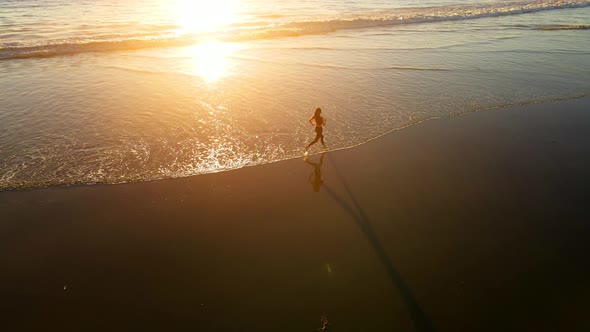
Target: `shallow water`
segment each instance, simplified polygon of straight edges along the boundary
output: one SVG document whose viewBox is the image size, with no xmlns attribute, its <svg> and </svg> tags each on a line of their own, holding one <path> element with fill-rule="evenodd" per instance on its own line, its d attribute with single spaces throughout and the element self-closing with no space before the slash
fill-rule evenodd
<svg viewBox="0 0 590 332">
<path fill-rule="evenodd" d="M 187 7 L 190 2 L 154 0 L 135 6 L 120 1 L 85 1 L 73 4 L 59 1 L 0 1 L 0 144 L 0 188 L 5 189 L 88 183 L 114 183 L 178 177 L 225 170 L 296 157 L 315 133 L 306 121 L 316 107 L 322 107 L 327 118 L 326 141 L 332 149 L 356 146 L 390 131 L 423 120 L 505 105 L 574 97 L 590 94 L 590 36 L 588 32 L 589 1 L 538 1 L 494 2 L 466 1 L 395 2 L 283 1 L 246 0 L 225 2 L 223 8 Z"/>
</svg>

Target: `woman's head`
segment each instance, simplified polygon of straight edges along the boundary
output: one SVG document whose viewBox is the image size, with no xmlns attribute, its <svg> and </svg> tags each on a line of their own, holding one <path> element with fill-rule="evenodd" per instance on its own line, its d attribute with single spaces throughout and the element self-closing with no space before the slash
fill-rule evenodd
<svg viewBox="0 0 590 332">
<path fill-rule="evenodd" d="M 321 108 L 318 107 L 315 111 L 315 115 L 314 113 L 315 116 L 319 116 L 321 112 Z"/>
</svg>

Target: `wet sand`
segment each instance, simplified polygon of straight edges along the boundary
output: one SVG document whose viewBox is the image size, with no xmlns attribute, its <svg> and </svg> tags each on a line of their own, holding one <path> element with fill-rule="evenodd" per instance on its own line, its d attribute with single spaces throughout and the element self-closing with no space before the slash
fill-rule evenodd
<svg viewBox="0 0 590 332">
<path fill-rule="evenodd" d="M 433 120 L 392 133 L 356 148 L 311 156 L 307 161 L 295 160 L 182 179 L 118 185 L 103 185 L 7 192 L 0 192 L 0 288 L 3 330 L 118 331 L 317 331 L 325 314 L 329 331 L 590 331 L 590 265 L 586 254 L 590 251 L 590 214 L 587 203 L 590 191 L 590 99 L 586 98 L 479 112 L 452 118 Z"/>
</svg>

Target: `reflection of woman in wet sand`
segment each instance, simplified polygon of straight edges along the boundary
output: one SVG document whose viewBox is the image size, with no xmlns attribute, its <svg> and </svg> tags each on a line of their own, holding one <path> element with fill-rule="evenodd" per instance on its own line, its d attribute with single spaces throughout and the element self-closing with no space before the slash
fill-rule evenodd
<svg viewBox="0 0 590 332">
<path fill-rule="evenodd" d="M 326 118 L 321 116 L 321 108 L 317 108 L 315 111 L 314 115 L 308 120 L 311 125 L 315 126 L 316 136 L 314 140 L 305 147 L 306 153 L 307 151 L 311 145 L 315 144 L 317 141 L 321 139 L 321 142 L 325 149 L 326 146 L 324 142 L 323 130 L 323 126 L 325 126 L 326 122 Z"/>
<path fill-rule="evenodd" d="M 323 179 L 321 173 L 321 167 L 323 163 L 324 154 L 322 154 L 319 163 L 316 163 L 310 162 L 306 157 L 305 162 L 307 163 L 314 167 L 314 173 L 310 174 L 310 175 L 308 179 L 309 183 L 312 185 L 313 189 L 315 192 L 319 192 L 321 186 L 323 182 Z"/>
</svg>

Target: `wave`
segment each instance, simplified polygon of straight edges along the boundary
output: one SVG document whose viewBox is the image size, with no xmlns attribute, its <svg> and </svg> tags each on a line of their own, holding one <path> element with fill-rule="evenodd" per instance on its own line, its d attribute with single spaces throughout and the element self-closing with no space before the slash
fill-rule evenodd
<svg viewBox="0 0 590 332">
<path fill-rule="evenodd" d="M 590 29 L 590 25 L 547 25 L 545 26 L 539 26 L 534 29 L 538 30 L 586 30 Z"/>
<path fill-rule="evenodd" d="M 435 22 L 466 20 L 532 13 L 543 11 L 586 7 L 590 6 L 590 0 L 519 0 L 476 4 L 454 5 L 412 8 L 400 8 L 351 14 L 343 14 L 337 17 L 296 21 L 289 21 L 287 16 L 278 20 L 272 20 L 251 25 L 250 23 L 234 24 L 210 35 L 181 34 L 175 31 L 172 26 L 161 27 L 166 31 L 154 31 L 154 35 L 146 35 L 125 37 L 121 36 L 111 39 L 95 39 L 83 36 L 74 40 L 49 40 L 34 44 L 8 42 L 0 43 L 0 60 L 49 57 L 76 54 L 86 52 L 101 52 L 163 47 L 184 46 L 196 43 L 203 38 L 215 38 L 222 41 L 237 42 L 252 40 L 280 38 L 329 33 L 340 30 L 366 29 L 380 27 L 389 27 L 412 24 L 425 24 Z M 536 27 L 542 30 L 589 29 L 589 25 L 560 25 Z"/>
<path fill-rule="evenodd" d="M 451 69 L 446 68 L 424 67 L 397 66 L 373 67 L 352 67 L 332 65 L 316 64 L 307 63 L 301 62 L 296 62 L 292 64 L 298 65 L 312 67 L 327 69 L 347 70 L 362 71 L 392 70 L 399 70 L 422 71 L 451 71 Z"/>
<path fill-rule="evenodd" d="M 465 20 L 504 16 L 533 13 L 542 11 L 590 7 L 590 1 L 584 0 L 559 1 L 551 0 L 523 0 L 521 1 L 511 1 L 496 3 L 474 4 L 411 8 L 398 8 L 385 11 L 374 12 L 317 21 L 311 20 L 276 24 L 269 28 L 261 28 L 254 30 L 246 30 L 228 37 L 231 41 L 241 41 L 251 39 L 264 39 L 301 36 L 306 35 L 328 33 L 340 30 L 363 29 L 403 25 L 450 21 Z"/>
<path fill-rule="evenodd" d="M 148 37 L 146 38 L 139 38 L 116 40 L 62 42 L 51 44 L 45 44 L 29 46 L 11 46 L 0 48 L 0 60 L 38 58 L 42 58 L 69 55 L 90 52 L 105 52 L 123 50 L 130 50 L 151 48 L 166 47 L 185 46 L 194 43 L 194 39 L 179 37 Z"/>
</svg>

